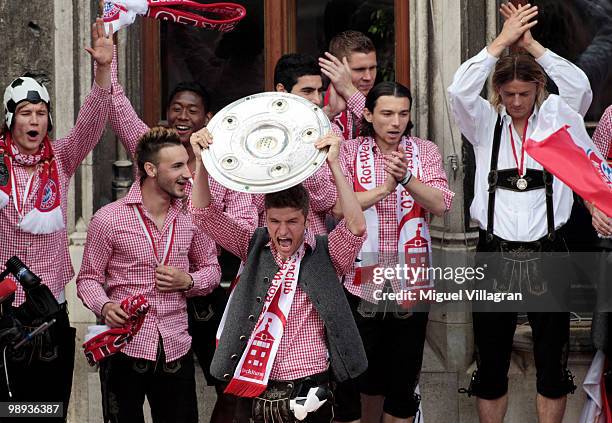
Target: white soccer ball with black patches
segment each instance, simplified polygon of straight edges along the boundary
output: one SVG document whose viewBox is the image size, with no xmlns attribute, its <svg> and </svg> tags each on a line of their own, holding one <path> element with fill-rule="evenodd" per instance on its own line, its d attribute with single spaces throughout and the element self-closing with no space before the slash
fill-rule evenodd
<svg viewBox="0 0 612 423">
<path fill-rule="evenodd" d="M 42 101 L 46 104 L 49 111 L 49 118 L 48 131 L 52 131 L 52 122 L 50 110 L 50 97 L 46 88 L 34 79 L 30 77 L 19 77 L 14 80 L 6 87 L 4 95 L 4 108 L 6 125 L 10 128 L 12 124 L 14 115 L 18 105 L 22 102 L 26 101 L 31 103 L 36 104 Z"/>
<path fill-rule="evenodd" d="M 331 393 L 327 387 L 319 386 L 310 388 L 306 397 L 297 397 L 290 400 L 290 408 L 297 420 L 301 421 L 305 419 L 309 413 L 317 411 L 328 399 L 331 399 Z"/>
</svg>

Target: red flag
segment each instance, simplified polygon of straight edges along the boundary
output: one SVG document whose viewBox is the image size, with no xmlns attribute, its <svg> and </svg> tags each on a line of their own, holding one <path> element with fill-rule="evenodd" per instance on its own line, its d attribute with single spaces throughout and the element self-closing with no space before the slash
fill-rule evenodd
<svg viewBox="0 0 612 423">
<path fill-rule="evenodd" d="M 587 134 L 582 116 L 575 112 L 559 97 L 552 94 L 542 105 L 539 111 L 538 122 L 537 126 L 530 138 L 526 142 L 525 146 L 527 153 L 584 199 L 592 203 L 607 215 L 612 217 L 612 170 Z"/>
</svg>

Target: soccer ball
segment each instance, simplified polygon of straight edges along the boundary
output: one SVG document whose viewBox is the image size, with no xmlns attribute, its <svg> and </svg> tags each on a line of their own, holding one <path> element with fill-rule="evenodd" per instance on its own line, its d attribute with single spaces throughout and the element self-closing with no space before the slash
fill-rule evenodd
<svg viewBox="0 0 612 423">
<path fill-rule="evenodd" d="M 10 129 L 12 123 L 13 117 L 18 104 L 25 101 L 35 104 L 42 101 L 47 105 L 49 112 L 49 120 L 48 131 L 52 131 L 52 121 L 50 111 L 50 97 L 46 88 L 31 77 L 18 77 L 5 89 L 4 98 L 4 102 L 5 122 Z"/>
</svg>

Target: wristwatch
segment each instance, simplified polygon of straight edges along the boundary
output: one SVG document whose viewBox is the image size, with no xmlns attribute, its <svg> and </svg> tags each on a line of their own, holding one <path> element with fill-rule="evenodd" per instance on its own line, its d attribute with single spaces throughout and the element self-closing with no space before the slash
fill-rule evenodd
<svg viewBox="0 0 612 423">
<path fill-rule="evenodd" d="M 408 170 L 406 174 L 402 179 L 397 182 L 403 186 L 404 186 L 410 181 L 412 177 L 412 173 Z"/>
</svg>

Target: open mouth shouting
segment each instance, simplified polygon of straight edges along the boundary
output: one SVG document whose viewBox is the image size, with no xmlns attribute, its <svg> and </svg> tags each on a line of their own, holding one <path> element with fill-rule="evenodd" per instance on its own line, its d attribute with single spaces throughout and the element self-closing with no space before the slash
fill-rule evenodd
<svg viewBox="0 0 612 423">
<path fill-rule="evenodd" d="M 288 249 L 290 248 L 292 244 L 292 240 L 291 238 L 281 237 L 277 237 L 278 246 L 284 249 Z"/>
<path fill-rule="evenodd" d="M 40 133 L 38 131 L 34 130 L 29 130 L 31 131 L 27 131 L 26 134 L 28 136 L 28 140 L 31 141 L 37 141 Z"/>
</svg>

